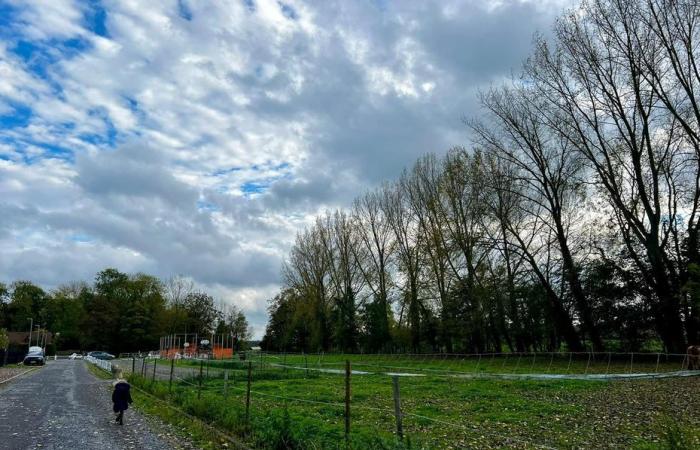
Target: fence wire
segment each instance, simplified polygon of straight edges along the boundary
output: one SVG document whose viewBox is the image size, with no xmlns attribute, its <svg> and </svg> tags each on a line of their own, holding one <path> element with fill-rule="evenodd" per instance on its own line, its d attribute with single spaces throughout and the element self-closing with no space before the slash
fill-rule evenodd
<svg viewBox="0 0 700 450">
<path fill-rule="evenodd" d="M 449 355 L 408 355 L 402 359 L 399 355 L 361 355 L 368 360 L 353 361 L 351 365 L 364 370 L 351 369 L 353 383 L 388 377 L 423 377 L 447 380 L 484 378 L 517 379 L 529 378 L 554 380 L 559 379 L 602 380 L 700 376 L 700 371 L 684 370 L 687 363 L 685 355 L 657 353 L 653 354 L 573 353 L 545 353 Z M 334 355 L 329 355 L 281 354 L 262 354 L 246 357 L 246 361 L 193 359 L 179 360 L 174 364 L 169 360 L 143 359 L 136 365 L 136 359 L 118 361 L 124 369 L 133 367 L 134 375 L 142 374 L 145 383 L 149 380 L 169 381 L 176 384 L 175 389 L 199 395 L 203 392 L 220 394 L 220 387 L 207 385 L 203 380 L 223 377 L 226 372 L 239 375 L 239 382 L 247 382 L 246 370 L 255 373 L 254 382 L 293 379 L 287 375 L 294 372 L 308 378 L 323 376 L 346 376 L 344 369 L 337 368 L 345 363 L 338 361 L 327 361 Z M 400 416 L 418 419 L 464 432 L 468 437 L 471 433 L 484 434 L 507 443 L 515 443 L 538 448 L 551 449 L 556 447 L 489 430 L 483 433 L 474 426 L 404 410 L 400 411 Z M 247 396 L 278 400 L 287 403 L 318 405 L 344 410 L 347 405 L 343 402 L 304 398 L 287 395 L 274 394 L 236 385 L 235 380 L 225 379 L 224 396 L 231 390 Z M 354 401 L 351 410 L 364 410 L 392 416 L 397 412 L 387 407 L 371 406 Z M 87 357 L 88 361 L 108 371 L 113 370 L 110 362 Z M 654 367 L 655 371 L 645 372 L 633 372 L 635 355 L 637 355 L 637 368 Z M 605 372 L 594 372 L 596 362 L 605 366 Z M 565 373 L 546 373 L 553 371 L 555 361 Z M 435 369 L 421 365 L 445 364 L 444 368 Z M 535 366 L 540 369 L 546 365 L 544 373 L 534 373 Z M 622 367 L 624 372 L 609 372 Z M 465 363 L 474 366 L 465 371 Z M 484 371 L 495 368 L 499 370 L 494 372 Z M 624 360 L 629 357 L 629 368 Z M 678 358 L 683 358 L 679 367 Z M 582 363 L 579 368 L 574 362 Z M 587 362 L 583 368 L 583 358 Z"/>
</svg>

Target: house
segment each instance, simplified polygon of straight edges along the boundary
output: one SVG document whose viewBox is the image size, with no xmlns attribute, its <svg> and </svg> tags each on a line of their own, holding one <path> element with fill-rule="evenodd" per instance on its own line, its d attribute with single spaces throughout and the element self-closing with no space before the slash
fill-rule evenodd
<svg viewBox="0 0 700 450">
<path fill-rule="evenodd" d="M 8 337 L 10 346 L 29 346 L 29 332 L 11 332 L 7 332 Z M 33 332 L 31 335 L 33 345 L 39 345 L 39 341 L 43 341 L 41 343 L 48 345 L 52 343 L 53 338 L 53 334 L 50 332 L 38 331 L 40 332 Z M 45 343 L 43 340 L 45 336 Z"/>
</svg>

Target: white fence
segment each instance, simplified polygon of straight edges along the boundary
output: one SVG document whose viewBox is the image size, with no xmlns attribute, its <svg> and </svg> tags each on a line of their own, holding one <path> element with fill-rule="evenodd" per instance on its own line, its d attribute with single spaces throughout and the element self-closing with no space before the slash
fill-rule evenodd
<svg viewBox="0 0 700 450">
<path fill-rule="evenodd" d="M 110 361 L 98 359 L 91 356 L 87 356 L 86 355 L 85 360 L 97 366 L 106 371 L 111 373 L 112 371 L 112 364 Z"/>
</svg>

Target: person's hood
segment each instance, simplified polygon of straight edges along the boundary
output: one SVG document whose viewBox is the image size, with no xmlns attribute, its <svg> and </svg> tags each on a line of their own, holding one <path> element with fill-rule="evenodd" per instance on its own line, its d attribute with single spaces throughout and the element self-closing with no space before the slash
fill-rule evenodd
<svg viewBox="0 0 700 450">
<path fill-rule="evenodd" d="M 113 382 L 113 386 L 117 387 L 117 384 L 123 383 L 128 384 L 128 381 L 124 379 L 118 379 Z"/>
</svg>

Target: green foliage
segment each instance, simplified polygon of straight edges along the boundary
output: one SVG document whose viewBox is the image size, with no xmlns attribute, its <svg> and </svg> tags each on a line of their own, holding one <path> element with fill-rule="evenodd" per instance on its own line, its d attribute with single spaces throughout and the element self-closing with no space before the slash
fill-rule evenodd
<svg viewBox="0 0 700 450">
<path fill-rule="evenodd" d="M 130 275 L 109 267 L 98 273 L 92 286 L 86 283 L 73 283 L 61 286 L 49 294 L 29 281 L 17 281 L 8 288 L 0 283 L 0 327 L 5 326 L 13 331 L 28 331 L 31 317 L 35 324 L 54 334 L 56 349 L 104 350 L 114 353 L 157 350 L 160 337 L 168 332 L 193 332 L 206 335 L 211 332 L 219 313 L 211 296 L 201 292 L 189 293 L 181 303 L 167 305 L 164 285 L 160 280 L 150 275 L 139 273 Z M 248 324 L 244 315 L 239 310 L 231 319 L 230 328 L 242 341 L 249 338 Z"/>
<path fill-rule="evenodd" d="M 5 349 L 8 347 L 9 343 L 9 338 L 7 334 L 7 330 L 3 328 L 0 328 L 0 349 Z"/>
</svg>

